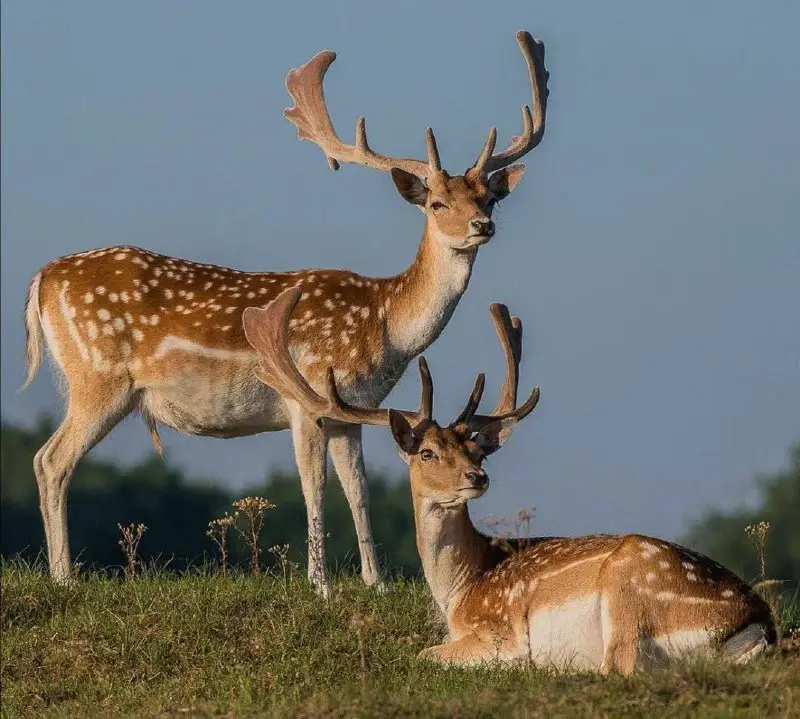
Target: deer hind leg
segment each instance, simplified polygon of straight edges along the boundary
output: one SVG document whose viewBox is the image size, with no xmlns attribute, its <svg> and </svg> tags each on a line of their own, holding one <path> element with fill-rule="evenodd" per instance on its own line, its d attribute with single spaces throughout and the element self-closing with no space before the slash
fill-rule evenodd
<svg viewBox="0 0 800 719">
<path fill-rule="evenodd" d="M 325 430 L 318 425 L 292 401 L 290 408 L 290 421 L 294 451 L 307 511 L 308 543 L 308 578 L 317 593 L 325 600 L 331 595 L 326 563 L 324 520 L 324 493 L 326 481 L 327 437 Z"/>
<path fill-rule="evenodd" d="M 70 483 L 77 463 L 130 412 L 133 406 L 133 394 L 129 387 L 104 387 L 101 391 L 94 385 L 90 390 L 70 391 L 65 418 L 59 427 L 35 456 L 34 466 L 40 497 L 40 503 L 47 545 L 49 566 L 52 578 L 59 583 L 70 580 L 71 568 L 67 521 L 67 497 Z"/>
<path fill-rule="evenodd" d="M 470 634 L 451 642 L 426 648 L 420 652 L 417 659 L 455 666 L 472 666 L 491 663 L 500 661 L 499 649 L 487 643 L 474 634 Z"/>
<path fill-rule="evenodd" d="M 637 599 L 631 590 L 617 586 L 603 592 L 601 598 L 601 622 L 603 641 L 603 659 L 598 671 L 602 674 L 617 672 L 629 676 L 636 668 L 641 640 L 642 620 Z"/>
<path fill-rule="evenodd" d="M 362 578 L 367 586 L 377 585 L 381 591 L 385 587 L 380 581 L 378 562 L 369 518 L 366 474 L 363 459 L 361 425 L 338 430 L 330 436 L 328 447 L 336 472 L 351 510 L 355 527 L 360 555 Z"/>
</svg>

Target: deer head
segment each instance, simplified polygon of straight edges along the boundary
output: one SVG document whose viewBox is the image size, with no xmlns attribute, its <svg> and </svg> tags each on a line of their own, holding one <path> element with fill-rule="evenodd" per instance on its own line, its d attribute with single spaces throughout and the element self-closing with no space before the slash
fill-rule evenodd
<svg viewBox="0 0 800 719">
<path fill-rule="evenodd" d="M 450 425 L 441 428 L 433 419 L 433 383 L 425 359 L 420 357 L 419 362 L 422 390 L 420 409 L 415 412 L 356 407 L 344 401 L 337 388 L 333 370 L 328 370 L 325 396 L 318 394 L 300 374 L 290 356 L 287 343 L 289 318 L 300 297 L 300 291 L 295 288 L 285 291 L 264 309 L 247 308 L 243 316 L 245 333 L 252 346 L 260 353 L 260 363 L 254 372 L 260 381 L 278 390 L 285 398 L 295 401 L 319 421 L 390 426 L 401 457 L 408 464 L 413 492 L 443 506 L 457 506 L 482 495 L 488 487 L 489 479 L 481 464 L 486 457 L 499 449 L 507 440 L 516 425 L 534 409 L 539 399 L 539 388 L 535 386 L 526 403 L 516 407 L 522 328 L 518 318 L 510 316 L 505 305 L 493 304 L 490 309 L 506 360 L 506 376 L 498 404 L 488 416 L 477 413 L 484 389 L 485 376 L 480 374 L 464 409 Z"/>
<path fill-rule="evenodd" d="M 427 161 L 386 156 L 373 151 L 368 144 L 364 117 L 357 118 L 355 146 L 343 143 L 335 132 L 324 99 L 323 78 L 337 55 L 331 51 L 322 51 L 302 66 L 287 73 L 286 86 L 296 105 L 285 110 L 285 115 L 298 129 L 298 138 L 313 141 L 323 150 L 332 169 L 337 170 L 342 162 L 358 164 L 389 173 L 402 197 L 426 214 L 429 231 L 437 240 L 457 251 L 471 250 L 489 241 L 496 230 L 491 218 L 494 205 L 515 189 L 524 174 L 524 164 L 513 164 L 538 145 L 544 134 L 548 74 L 544 67 L 544 45 L 525 31 L 518 31 L 516 38 L 526 62 L 533 99 L 533 111 L 527 105 L 522 108 L 523 129 L 521 135 L 513 137 L 508 147 L 495 154 L 497 134 L 493 127 L 477 160 L 463 175 L 451 176 L 442 167 L 433 131 L 429 127 L 426 133 Z"/>
</svg>

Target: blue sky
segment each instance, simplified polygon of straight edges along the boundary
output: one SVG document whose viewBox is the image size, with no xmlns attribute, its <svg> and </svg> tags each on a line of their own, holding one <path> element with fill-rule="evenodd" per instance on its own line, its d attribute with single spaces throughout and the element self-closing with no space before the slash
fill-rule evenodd
<svg viewBox="0 0 800 719">
<path fill-rule="evenodd" d="M 62 254 L 124 242 L 187 258 L 257 271 L 330 265 L 377 275 L 395 274 L 412 260 L 423 228 L 422 216 L 398 197 L 388 176 L 350 165 L 333 174 L 314 145 L 296 141 L 294 128 L 283 118 L 285 73 L 325 47 L 340 54 L 326 81 L 328 104 L 341 135 L 350 136 L 359 113 L 367 118 L 372 146 L 388 154 L 423 155 L 425 126 L 434 126 L 446 168 L 459 173 L 475 158 L 492 123 L 504 139 L 519 129 L 519 107 L 530 99 L 513 32 L 523 27 L 545 40 L 552 91 L 544 142 L 526 160 L 529 172 L 500 210 L 497 237 L 481 251 L 469 290 L 445 333 L 427 353 L 437 386 L 437 415 L 446 421 L 463 403 L 477 371 L 487 371 L 490 394 L 502 377 L 502 363 L 487 311 L 489 301 L 505 301 L 526 323 L 522 386 L 541 385 L 541 405 L 488 466 L 495 483 L 474 514 L 509 514 L 535 504 L 537 533 L 640 531 L 673 537 L 708 505 L 727 507 L 753 499 L 752 475 L 782 466 L 789 445 L 800 438 L 800 97 L 796 56 L 797 3 L 552 3 L 192 2 L 141 2 L 6 2 L 2 11 L 2 417 L 30 424 L 42 412 L 60 413 L 60 403 L 46 369 L 25 394 L 15 394 L 24 376 L 22 309 L 26 284 L 41 265 Z M 187 438 L 165 432 L 169 457 L 196 476 L 214 476 L 237 488 L 260 480 L 270 466 L 292 462 L 288 432 L 237 440 Z M 150 450 L 146 431 L 136 419 L 117 429 L 95 452 L 134 461 Z M 403 474 L 385 430 L 366 431 L 367 462 Z M 417 376 L 410 372 L 387 401 L 402 408 L 417 402 Z"/>
</svg>

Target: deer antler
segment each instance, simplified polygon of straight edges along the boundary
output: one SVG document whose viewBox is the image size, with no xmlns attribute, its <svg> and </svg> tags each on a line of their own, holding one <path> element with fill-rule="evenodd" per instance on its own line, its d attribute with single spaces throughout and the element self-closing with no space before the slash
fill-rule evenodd
<svg viewBox="0 0 800 719">
<path fill-rule="evenodd" d="M 544 66 L 545 47 L 542 41 L 533 38 L 527 31 L 518 31 L 515 36 L 526 63 L 533 97 L 533 112 L 527 104 L 522 109 L 523 130 L 521 135 L 512 137 L 510 145 L 501 152 L 494 154 L 497 133 L 494 127 L 490 129 L 487 141 L 479 157 L 470 171 L 486 175 L 514 163 L 537 146 L 543 137 L 545 127 L 546 107 L 548 94 L 547 83 L 549 75 Z"/>
<path fill-rule="evenodd" d="M 489 415 L 480 415 L 476 413 L 482 395 L 484 384 L 484 375 L 479 375 L 472 393 L 465 408 L 450 426 L 458 427 L 464 431 L 476 431 L 491 423 L 506 420 L 517 422 L 534 409 L 539 399 L 540 392 L 538 387 L 534 387 L 529 399 L 520 407 L 516 408 L 519 376 L 519 365 L 522 354 L 522 324 L 519 318 L 510 314 L 506 305 L 494 302 L 490 307 L 490 311 L 498 338 L 502 347 L 506 363 L 506 375 L 497 404 Z"/>
<path fill-rule="evenodd" d="M 338 170 L 341 162 L 358 164 L 387 172 L 394 168 L 400 168 L 426 181 L 434 173 L 441 171 L 441 164 L 434 135 L 429 127 L 426 132 L 428 162 L 385 156 L 375 152 L 368 146 L 364 117 L 358 117 L 356 128 L 356 145 L 348 145 L 342 142 L 334 128 L 324 99 L 323 82 L 326 72 L 337 56 L 333 51 L 327 50 L 319 53 L 299 68 L 291 69 L 286 77 L 286 87 L 296 105 L 284 111 L 285 117 L 297 127 L 299 139 L 310 140 L 319 146 L 325 154 L 331 169 Z"/>
<path fill-rule="evenodd" d="M 325 398 L 318 394 L 301 375 L 289 354 L 288 345 L 288 331 L 289 319 L 301 296 L 300 288 L 288 288 L 263 309 L 252 307 L 246 308 L 243 313 L 243 326 L 247 339 L 260 356 L 260 362 L 254 371 L 257 378 L 287 398 L 296 401 L 314 417 L 349 424 L 364 424 L 384 426 L 389 424 L 388 410 L 356 407 L 343 400 L 337 388 L 333 369 L 328 367 Z M 532 411 L 539 399 L 539 388 L 535 386 L 527 402 L 515 409 L 518 378 L 518 367 L 521 356 L 521 325 L 518 318 L 511 318 L 505 305 L 493 304 L 490 308 L 506 358 L 507 372 L 499 403 L 490 416 L 475 414 L 483 392 L 484 374 L 479 375 L 466 407 L 452 425 L 464 431 L 472 432 L 493 423 L 510 427 Z M 431 376 L 424 357 L 420 357 L 419 362 L 422 390 L 420 408 L 417 412 L 399 411 L 413 425 L 432 420 L 433 398 L 433 386 Z"/>
<path fill-rule="evenodd" d="M 326 397 L 319 395 L 301 375 L 289 354 L 288 345 L 288 325 L 291 314 L 300 299 L 301 292 L 300 288 L 291 288 L 284 291 L 263 309 L 252 307 L 246 308 L 243 313 L 243 326 L 247 339 L 260 355 L 260 363 L 253 372 L 260 381 L 276 390 L 286 398 L 296 401 L 313 416 L 350 424 L 389 425 L 388 411 L 384 409 L 364 408 L 351 405 L 343 400 L 336 386 L 333 368 L 329 368 L 327 375 Z M 419 357 L 419 365 L 422 387 L 421 405 L 419 412 L 401 412 L 410 423 L 417 424 L 432 417 L 433 386 L 425 358 Z"/>
</svg>

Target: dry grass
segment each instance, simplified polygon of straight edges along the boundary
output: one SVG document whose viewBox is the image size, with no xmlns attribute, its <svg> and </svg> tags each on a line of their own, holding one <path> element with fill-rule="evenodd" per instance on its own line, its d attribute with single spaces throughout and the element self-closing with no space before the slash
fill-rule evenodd
<svg viewBox="0 0 800 719">
<path fill-rule="evenodd" d="M 242 573 L 197 572 L 178 577 L 147 569 L 133 582 L 90 575 L 67 587 L 54 586 L 39 568 L 8 562 L 2 566 L 2 663 L 0 667 L 3 717 L 56 716 L 296 716 L 555 717 L 800 716 L 800 639 L 785 641 L 780 650 L 744 668 L 703 662 L 632 677 L 558 676 L 530 669 L 460 670 L 438 668 L 415 660 L 419 650 L 441 640 L 441 625 L 430 609 L 430 596 L 423 582 L 396 581 L 387 595 L 374 594 L 353 577 L 338 577 L 332 601 L 325 605 L 293 568 L 256 577 Z M 800 598 L 796 595 L 781 609 L 785 630 L 800 623 Z"/>
</svg>

